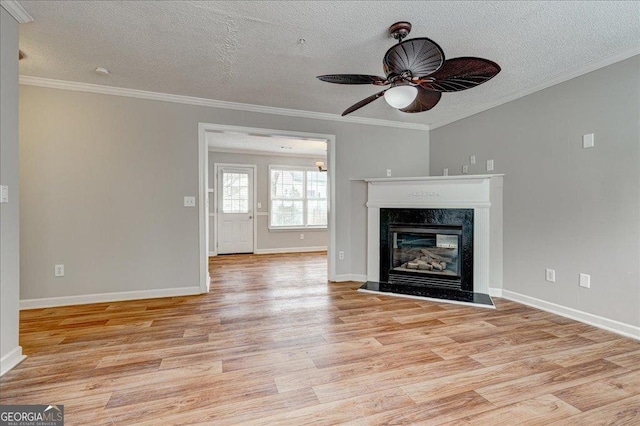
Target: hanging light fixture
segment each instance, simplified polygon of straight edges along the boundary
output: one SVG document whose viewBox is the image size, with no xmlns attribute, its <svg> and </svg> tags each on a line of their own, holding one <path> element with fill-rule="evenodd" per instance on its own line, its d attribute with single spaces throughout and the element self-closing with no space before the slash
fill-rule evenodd
<svg viewBox="0 0 640 426">
<path fill-rule="evenodd" d="M 418 89 L 414 86 L 408 85 L 399 85 L 389 89 L 384 93 L 384 97 L 387 103 L 394 108 L 399 109 L 405 108 L 409 106 L 415 99 L 418 93 Z"/>
<path fill-rule="evenodd" d="M 437 105 L 443 93 L 456 92 L 472 88 L 484 83 L 496 76 L 501 70 L 500 66 L 494 62 L 486 59 L 468 56 L 446 59 L 442 48 L 434 41 L 426 37 L 405 39 L 413 28 L 409 22 L 401 21 L 389 26 L 388 35 L 399 42 L 388 49 L 383 58 L 384 76 L 365 74 L 329 74 L 317 76 L 319 80 L 334 84 L 386 86 L 390 89 L 379 91 L 359 101 L 345 110 L 341 116 L 350 114 L 384 96 L 389 105 L 406 113 L 418 113 L 428 111 Z"/>
</svg>

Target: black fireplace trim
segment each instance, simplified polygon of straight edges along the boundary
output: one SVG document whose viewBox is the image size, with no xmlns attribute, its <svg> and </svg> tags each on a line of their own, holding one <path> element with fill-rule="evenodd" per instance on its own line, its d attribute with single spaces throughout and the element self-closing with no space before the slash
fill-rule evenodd
<svg viewBox="0 0 640 426">
<path fill-rule="evenodd" d="M 445 227 L 449 225 L 462 227 L 461 291 L 473 292 L 473 233 L 474 209 L 427 209 L 405 208 L 380 208 L 380 270 L 379 279 L 381 283 L 388 283 L 390 268 L 390 241 L 389 226 L 406 226 L 415 225 L 423 227 Z"/>
</svg>

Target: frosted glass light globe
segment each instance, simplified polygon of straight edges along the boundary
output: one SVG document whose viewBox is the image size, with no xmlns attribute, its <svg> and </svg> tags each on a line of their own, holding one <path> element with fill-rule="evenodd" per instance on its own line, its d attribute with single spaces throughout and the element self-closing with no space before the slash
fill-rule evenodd
<svg viewBox="0 0 640 426">
<path fill-rule="evenodd" d="M 384 93 L 384 97 L 387 103 L 394 108 L 399 109 L 405 108 L 411 104 L 415 99 L 419 90 L 414 86 L 406 85 L 401 86 L 396 86 L 389 89 Z"/>
</svg>

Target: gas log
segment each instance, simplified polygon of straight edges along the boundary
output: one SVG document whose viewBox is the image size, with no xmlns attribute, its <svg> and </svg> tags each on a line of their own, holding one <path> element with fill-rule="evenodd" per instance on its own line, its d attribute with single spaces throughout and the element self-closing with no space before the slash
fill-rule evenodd
<svg viewBox="0 0 640 426">
<path fill-rule="evenodd" d="M 410 269 L 429 270 L 433 270 L 442 271 L 446 269 L 447 265 L 451 260 L 448 262 L 435 259 L 427 256 L 422 256 L 424 257 L 414 259 L 401 265 L 402 268 Z"/>
</svg>

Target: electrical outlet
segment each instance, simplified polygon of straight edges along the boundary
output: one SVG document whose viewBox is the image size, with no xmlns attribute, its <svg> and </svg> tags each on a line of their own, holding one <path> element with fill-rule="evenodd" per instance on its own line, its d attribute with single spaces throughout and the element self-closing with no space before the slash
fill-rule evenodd
<svg viewBox="0 0 640 426">
<path fill-rule="evenodd" d="M 196 203 L 195 198 L 194 196 L 185 196 L 184 199 L 184 207 L 195 207 Z"/>
<path fill-rule="evenodd" d="M 463 165 L 462 168 L 462 174 L 467 174 L 468 172 L 468 165 Z"/>
<path fill-rule="evenodd" d="M 487 160 L 487 171 L 493 171 L 494 169 L 494 160 L 490 159 L 492 160 Z"/>
<path fill-rule="evenodd" d="M 8 203 L 8 186 L 6 185 L 0 185 L 0 203 Z"/>
<path fill-rule="evenodd" d="M 581 273 L 579 275 L 579 286 L 585 288 L 590 288 L 590 275 Z"/>
<path fill-rule="evenodd" d="M 551 282 L 555 282 L 555 270 L 551 269 L 546 269 L 545 271 L 546 281 Z"/>
<path fill-rule="evenodd" d="M 449 170 L 448 168 L 444 168 L 443 171 L 443 176 L 448 176 L 449 174 Z"/>
<path fill-rule="evenodd" d="M 345 255 L 344 251 L 339 251 L 338 256 L 339 256 L 339 260 L 344 260 L 345 256 Z"/>
<path fill-rule="evenodd" d="M 476 157 L 475 155 L 471 155 L 470 158 L 470 164 L 474 165 L 475 163 L 476 165 Z"/>
<path fill-rule="evenodd" d="M 54 276 L 57 277 L 63 277 L 64 275 L 64 264 L 56 264 L 54 268 Z"/>
<path fill-rule="evenodd" d="M 302 232 L 300 235 L 300 240 L 304 240 L 305 236 Z"/>
<path fill-rule="evenodd" d="M 390 169 L 386 169 L 386 175 L 387 177 L 391 177 L 392 175 L 392 170 Z"/>
</svg>

